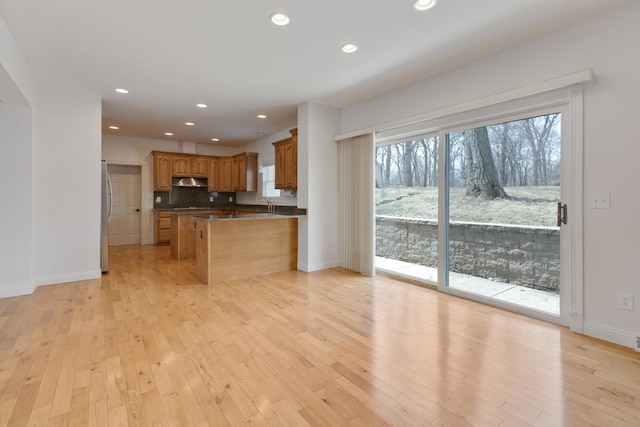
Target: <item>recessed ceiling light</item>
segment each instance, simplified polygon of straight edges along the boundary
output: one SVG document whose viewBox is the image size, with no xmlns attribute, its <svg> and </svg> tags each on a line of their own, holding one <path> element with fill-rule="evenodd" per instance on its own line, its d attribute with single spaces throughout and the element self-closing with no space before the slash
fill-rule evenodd
<svg viewBox="0 0 640 427">
<path fill-rule="evenodd" d="M 123 94 L 127 94 L 130 92 L 127 90 L 122 88 L 118 88 L 114 90 L 117 92 Z"/>
<path fill-rule="evenodd" d="M 168 136 L 172 136 L 175 135 L 171 132 L 165 132 L 165 135 Z"/>
<path fill-rule="evenodd" d="M 357 51 L 359 47 L 353 44 L 346 44 L 342 46 L 341 49 L 344 53 L 353 53 Z"/>
<path fill-rule="evenodd" d="M 273 13 L 270 17 L 271 22 L 276 25 L 279 26 L 285 26 L 289 24 L 291 20 L 290 19 L 286 14 L 280 13 Z"/>
<path fill-rule="evenodd" d="M 117 126 L 112 126 L 114 125 L 108 127 L 110 128 L 108 129 L 119 130 L 119 127 Z"/>
<path fill-rule="evenodd" d="M 430 9 L 436 5 L 437 1 L 438 0 L 416 0 L 414 4 L 414 8 L 420 11 L 422 11 Z"/>
<path fill-rule="evenodd" d="M 199 103 L 195 105 L 198 107 L 201 108 L 207 108 L 207 105 L 202 103 Z"/>
<path fill-rule="evenodd" d="M 263 114 L 259 114 L 257 117 L 261 119 L 263 119 L 267 118 L 267 116 Z"/>
<path fill-rule="evenodd" d="M 217 142 L 220 140 L 217 138 L 211 138 L 211 141 Z"/>
<path fill-rule="evenodd" d="M 194 123 L 192 122 L 185 122 L 185 125 L 190 126 L 194 126 Z"/>
</svg>

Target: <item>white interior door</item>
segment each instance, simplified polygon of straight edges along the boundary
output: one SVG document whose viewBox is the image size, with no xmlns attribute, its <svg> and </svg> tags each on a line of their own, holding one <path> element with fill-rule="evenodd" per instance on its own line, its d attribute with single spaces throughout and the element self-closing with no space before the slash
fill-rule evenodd
<svg viewBox="0 0 640 427">
<path fill-rule="evenodd" d="M 140 210 L 141 196 L 141 178 L 140 167 L 132 166 L 109 165 L 109 172 L 112 184 L 112 189 L 113 205 L 109 228 L 109 242 L 111 246 L 141 243 L 141 215 Z"/>
</svg>

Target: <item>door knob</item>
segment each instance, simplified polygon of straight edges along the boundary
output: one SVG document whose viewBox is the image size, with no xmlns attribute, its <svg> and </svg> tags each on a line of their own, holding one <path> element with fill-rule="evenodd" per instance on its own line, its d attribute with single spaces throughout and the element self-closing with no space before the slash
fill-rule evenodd
<svg viewBox="0 0 640 427">
<path fill-rule="evenodd" d="M 136 211 L 134 212 L 140 212 L 140 209 L 138 208 L 134 210 Z"/>
</svg>

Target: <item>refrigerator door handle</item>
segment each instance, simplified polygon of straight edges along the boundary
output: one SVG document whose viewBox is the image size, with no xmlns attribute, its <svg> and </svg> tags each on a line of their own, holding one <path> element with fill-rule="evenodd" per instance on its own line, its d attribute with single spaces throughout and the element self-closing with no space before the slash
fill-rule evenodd
<svg viewBox="0 0 640 427">
<path fill-rule="evenodd" d="M 109 176 L 107 176 L 108 190 L 109 207 L 107 216 L 107 220 L 109 221 L 111 216 L 113 204 L 112 189 L 112 185 L 111 180 Z"/>
</svg>

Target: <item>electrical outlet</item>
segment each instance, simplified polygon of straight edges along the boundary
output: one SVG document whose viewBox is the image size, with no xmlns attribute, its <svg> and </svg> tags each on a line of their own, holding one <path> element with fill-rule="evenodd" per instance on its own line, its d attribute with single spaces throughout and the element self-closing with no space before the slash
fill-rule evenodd
<svg viewBox="0 0 640 427">
<path fill-rule="evenodd" d="M 210 202 L 213 202 L 214 201 L 214 197 L 212 196 L 209 197 Z"/>
<path fill-rule="evenodd" d="M 624 310 L 633 311 L 634 309 L 634 296 L 630 294 L 619 292 L 618 295 L 618 306 L 619 308 Z"/>
<path fill-rule="evenodd" d="M 233 197 L 231 196 L 229 196 L 229 202 L 233 202 Z"/>
<path fill-rule="evenodd" d="M 161 196 L 157 196 L 155 201 L 157 202 L 155 203 L 160 203 L 161 201 Z"/>
<path fill-rule="evenodd" d="M 589 207 L 596 209 L 610 209 L 610 193 L 590 193 L 589 198 Z"/>
</svg>

